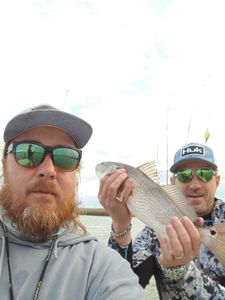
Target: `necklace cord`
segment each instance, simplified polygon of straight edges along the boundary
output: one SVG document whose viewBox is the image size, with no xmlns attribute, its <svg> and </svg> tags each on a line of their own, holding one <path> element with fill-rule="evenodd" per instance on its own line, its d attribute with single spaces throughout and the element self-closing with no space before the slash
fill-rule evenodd
<svg viewBox="0 0 225 300">
<path fill-rule="evenodd" d="M 37 300 L 40 292 L 41 287 L 43 283 L 43 281 L 52 253 L 58 236 L 56 235 L 54 235 L 49 248 L 47 256 L 45 260 L 45 263 L 40 276 L 39 280 L 37 284 L 33 298 L 33 300 Z M 14 300 L 15 299 L 14 296 L 13 287 L 12 276 L 10 258 L 9 244 L 8 235 L 8 231 L 6 227 L 1 220 L 0 220 L 3 230 L 5 239 L 5 243 L 7 259 L 8 270 L 9 282 L 8 281 L 9 286 L 10 300 Z"/>
<path fill-rule="evenodd" d="M 13 300 L 14 300 L 13 285 L 12 280 L 12 276 L 10 264 L 10 255 L 9 248 L 8 233 L 6 228 L 2 222 L 1 220 L 1 224 L 4 232 L 5 242 L 6 251 L 7 257 L 8 273 L 9 279 L 8 283 L 10 295 L 10 299 Z"/>
</svg>

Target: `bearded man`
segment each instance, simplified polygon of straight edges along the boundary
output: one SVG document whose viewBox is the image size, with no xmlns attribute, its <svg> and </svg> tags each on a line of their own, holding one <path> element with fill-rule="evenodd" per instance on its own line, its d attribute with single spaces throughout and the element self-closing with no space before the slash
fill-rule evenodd
<svg viewBox="0 0 225 300">
<path fill-rule="evenodd" d="M 41 105 L 25 111 L 10 120 L 4 130 L 3 178 L 3 184 L 0 193 L 0 289 L 0 298 L 5 300 L 52 299 L 56 300 L 77 299 L 97 300 L 102 299 L 144 299 L 142 288 L 139 286 L 137 277 L 133 273 L 129 265 L 119 254 L 98 242 L 94 237 L 87 233 L 85 226 L 80 223 L 77 193 L 78 184 L 77 180 L 83 148 L 90 139 L 92 132 L 91 126 L 83 120 L 71 114 L 59 110 L 49 105 Z"/>
</svg>

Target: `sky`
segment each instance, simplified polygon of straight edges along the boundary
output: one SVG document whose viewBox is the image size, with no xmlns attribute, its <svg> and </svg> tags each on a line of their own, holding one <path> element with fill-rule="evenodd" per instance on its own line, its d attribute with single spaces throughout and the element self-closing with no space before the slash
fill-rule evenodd
<svg viewBox="0 0 225 300">
<path fill-rule="evenodd" d="M 225 174 L 225 159 L 223 153 L 224 110 L 223 105 L 225 94 L 224 86 L 225 54 L 224 35 L 225 21 L 223 13 L 225 4 L 223 0 L 74 0 L 0 0 L 0 98 L 2 103 L 0 129 L 0 138 L 9 119 L 26 108 L 43 103 L 48 103 L 60 109 L 73 113 L 89 122 L 93 128 L 93 135 L 89 143 L 83 150 L 83 165 L 80 192 L 84 206 L 97 205 L 98 180 L 95 174 L 95 165 L 102 161 L 110 160 L 122 162 L 137 166 L 156 159 L 159 173 L 165 175 L 172 162 L 175 151 L 186 143 L 193 142 L 205 143 L 204 133 L 208 127 L 210 134 L 207 144 L 214 150 L 221 175 Z"/>
</svg>

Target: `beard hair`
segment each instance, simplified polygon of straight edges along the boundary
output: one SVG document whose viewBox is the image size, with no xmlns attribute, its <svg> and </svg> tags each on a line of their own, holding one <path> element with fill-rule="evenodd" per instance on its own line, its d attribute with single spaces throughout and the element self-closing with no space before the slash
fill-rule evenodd
<svg viewBox="0 0 225 300">
<path fill-rule="evenodd" d="M 16 227 L 23 239 L 38 242 L 46 241 L 52 238 L 53 234 L 57 233 L 59 229 L 67 227 L 69 223 L 73 222 L 75 229 L 80 221 L 76 221 L 80 212 L 75 201 L 75 192 L 69 193 L 65 193 L 54 183 L 49 181 L 47 182 L 40 182 L 29 186 L 26 192 L 28 193 L 37 190 L 46 190 L 54 193 L 55 200 L 55 204 L 54 208 L 44 205 L 44 201 L 49 202 L 48 196 L 44 196 L 43 202 L 39 203 L 34 207 L 29 207 L 22 199 L 18 197 L 16 191 L 14 191 L 12 186 L 6 176 L 5 182 L 0 192 L 0 203 L 2 206 L 5 214 Z"/>
</svg>

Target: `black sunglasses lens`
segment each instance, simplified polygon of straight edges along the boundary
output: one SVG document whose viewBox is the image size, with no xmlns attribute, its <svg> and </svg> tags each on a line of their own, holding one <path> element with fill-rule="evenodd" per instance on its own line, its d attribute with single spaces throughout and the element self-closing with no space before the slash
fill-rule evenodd
<svg viewBox="0 0 225 300">
<path fill-rule="evenodd" d="M 76 169 L 80 161 L 81 156 L 78 150 L 70 148 L 57 147 L 59 148 L 55 148 L 53 152 L 53 158 L 55 166 L 63 170 L 72 170 Z"/>
<path fill-rule="evenodd" d="M 14 151 L 15 158 L 18 164 L 24 167 L 33 168 L 31 167 L 36 167 L 41 164 L 45 156 L 46 152 L 51 152 L 50 147 L 45 147 L 38 144 L 24 142 L 16 144 Z M 61 146 L 59 147 L 53 147 L 52 157 L 54 165 L 59 168 L 66 171 L 71 171 L 76 169 L 79 164 L 81 157 L 81 153 L 76 149 Z"/>
<path fill-rule="evenodd" d="M 36 144 L 30 143 L 21 143 L 17 145 L 16 144 L 15 154 L 15 158 L 18 164 L 25 167 L 30 167 L 30 168 L 38 166 L 42 161 L 45 153 L 45 149 L 41 146 Z"/>
</svg>

